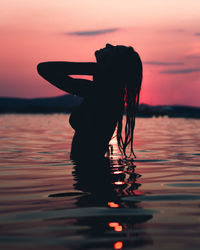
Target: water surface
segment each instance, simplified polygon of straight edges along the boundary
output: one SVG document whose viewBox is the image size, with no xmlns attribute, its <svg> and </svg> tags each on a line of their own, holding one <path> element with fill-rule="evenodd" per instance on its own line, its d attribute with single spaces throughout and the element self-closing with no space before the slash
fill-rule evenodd
<svg viewBox="0 0 200 250">
<path fill-rule="evenodd" d="M 109 161 L 100 161 L 91 160 L 89 148 L 86 162 L 78 165 L 74 164 L 69 158 L 73 130 L 68 123 L 68 115 L 13 115 L 0 115 L 0 159 L 0 243 L 1 249 L 110 249 L 199 249 L 200 241 L 199 237 L 200 231 L 200 120 L 186 119 L 152 118 L 148 119 L 138 118 L 136 126 L 135 151 L 137 158 L 134 162 L 122 159 L 117 149 L 116 140 L 112 141 L 114 149 Z"/>
</svg>

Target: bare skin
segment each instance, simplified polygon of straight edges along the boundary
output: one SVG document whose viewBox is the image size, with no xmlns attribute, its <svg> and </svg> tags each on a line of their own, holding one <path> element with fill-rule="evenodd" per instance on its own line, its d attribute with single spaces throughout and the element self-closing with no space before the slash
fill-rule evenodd
<svg viewBox="0 0 200 250">
<path fill-rule="evenodd" d="M 71 154 L 71 159 L 78 160 L 87 156 L 93 156 L 96 158 L 100 158 L 104 157 L 106 150 L 107 152 L 109 142 L 114 132 L 117 121 L 117 112 L 115 112 L 115 107 L 117 111 L 117 104 L 114 100 L 113 89 L 110 84 L 106 83 L 107 73 L 102 73 L 102 66 L 98 61 L 103 61 L 105 65 L 109 63 L 109 58 L 111 57 L 114 46 L 108 44 L 105 48 L 95 52 L 97 63 L 87 62 L 44 62 L 38 64 L 37 69 L 40 75 L 49 82 L 58 88 L 73 95 L 77 95 L 84 98 L 83 103 L 71 114 L 70 123 L 75 130 L 75 132 L 72 143 Z M 73 75 L 92 75 L 94 80 L 93 81 L 82 79 L 76 79 L 70 76 Z M 102 83 L 102 75 L 104 80 L 104 84 L 97 84 L 98 81 Z M 111 91 L 113 96 L 109 96 Z M 103 70 L 106 68 L 104 65 Z"/>
<path fill-rule="evenodd" d="M 61 62 L 55 61 L 57 62 L 45 62 L 38 64 L 37 68 L 38 72 L 42 77 L 55 86 L 60 89 L 71 94 L 76 95 L 83 97 L 87 96 L 93 86 L 92 84 L 93 82 L 89 80 L 83 79 L 76 79 L 69 76 L 70 75 L 93 75 L 96 73 L 97 69 L 97 63 L 88 62 L 84 63 L 78 62 Z"/>
</svg>

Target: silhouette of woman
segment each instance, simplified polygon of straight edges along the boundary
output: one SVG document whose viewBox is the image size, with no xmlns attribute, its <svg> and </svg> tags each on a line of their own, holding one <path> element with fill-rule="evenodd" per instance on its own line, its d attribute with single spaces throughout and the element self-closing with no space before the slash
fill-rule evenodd
<svg viewBox="0 0 200 250">
<path fill-rule="evenodd" d="M 142 79 L 142 63 L 138 54 L 132 47 L 120 46 L 114 46 L 106 43 L 106 47 L 95 52 L 97 63 L 87 62 L 44 62 L 37 65 L 38 73 L 49 82 L 60 89 L 74 95 L 83 96 L 83 101 L 80 106 L 75 109 L 72 113 L 69 120 L 70 124 L 75 131 L 72 143 L 71 152 L 71 159 L 78 161 L 87 157 L 102 158 L 108 150 L 108 145 L 117 126 L 117 136 L 118 146 L 122 154 L 126 155 L 127 146 L 130 145 L 130 153 L 134 155 L 133 146 L 133 135 L 135 124 L 135 117 L 138 105 Z M 93 75 L 93 81 L 82 79 L 71 78 L 71 75 Z M 124 129 L 124 137 L 122 134 L 123 114 L 125 113 L 126 119 Z"/>
</svg>

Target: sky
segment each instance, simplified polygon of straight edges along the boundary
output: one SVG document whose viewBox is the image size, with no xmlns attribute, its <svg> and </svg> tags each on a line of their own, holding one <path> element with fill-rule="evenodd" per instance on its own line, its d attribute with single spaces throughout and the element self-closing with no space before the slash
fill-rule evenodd
<svg viewBox="0 0 200 250">
<path fill-rule="evenodd" d="M 36 67 L 39 62 L 48 61 L 95 61 L 94 51 L 103 47 L 107 43 L 131 46 L 140 54 L 143 63 L 144 73 L 141 95 L 141 103 L 153 105 L 187 105 L 200 107 L 200 0 L 195 0 L 68 0 L 1 0 L 0 29 L 0 97 L 22 97 L 29 98 L 57 96 L 65 94 L 47 82 L 37 74 Z"/>
</svg>

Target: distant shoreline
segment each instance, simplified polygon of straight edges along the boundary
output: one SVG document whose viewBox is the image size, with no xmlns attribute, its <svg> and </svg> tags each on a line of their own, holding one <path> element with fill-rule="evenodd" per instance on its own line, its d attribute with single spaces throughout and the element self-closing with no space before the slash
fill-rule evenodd
<svg viewBox="0 0 200 250">
<path fill-rule="evenodd" d="M 76 96 L 70 95 L 63 95 L 63 96 L 44 98 L 24 99 L 26 98 L 0 97 L 0 114 L 43 114 L 64 113 L 71 113 L 74 108 L 78 106 L 82 102 L 82 98 Z M 200 118 L 200 108 L 198 107 L 187 106 L 175 105 L 161 105 L 153 106 L 145 104 L 140 104 L 137 114 L 137 117 L 142 117 L 146 118 L 155 117 L 165 116 L 177 118 Z"/>
</svg>

